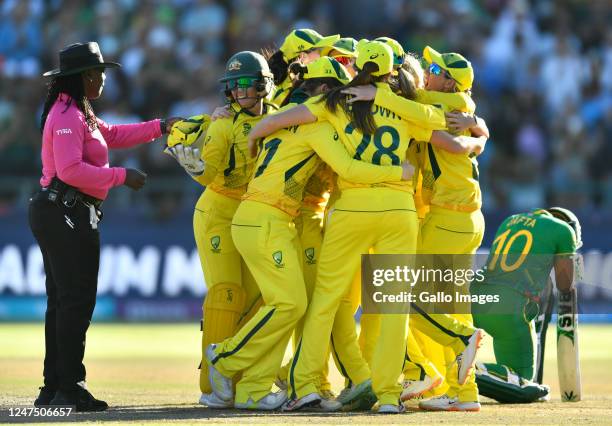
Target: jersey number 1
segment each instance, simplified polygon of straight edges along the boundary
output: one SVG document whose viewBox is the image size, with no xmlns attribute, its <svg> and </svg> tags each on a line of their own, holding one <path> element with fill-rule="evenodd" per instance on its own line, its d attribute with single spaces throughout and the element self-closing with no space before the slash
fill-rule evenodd
<svg viewBox="0 0 612 426">
<path fill-rule="evenodd" d="M 255 178 L 259 176 L 264 172 L 272 158 L 276 152 L 280 143 L 283 141 L 279 138 L 275 138 L 265 143 L 264 149 L 266 150 L 266 154 L 264 159 L 261 165 L 257 169 L 255 174 Z"/>
</svg>

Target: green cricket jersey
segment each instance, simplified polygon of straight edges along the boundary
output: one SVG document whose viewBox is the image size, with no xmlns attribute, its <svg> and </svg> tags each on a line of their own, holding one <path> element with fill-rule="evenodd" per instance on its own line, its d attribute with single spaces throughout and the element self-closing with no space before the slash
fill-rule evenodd
<svg viewBox="0 0 612 426">
<path fill-rule="evenodd" d="M 539 294 L 545 285 L 554 263 L 554 255 L 572 255 L 576 249 L 576 243 L 573 231 L 568 224 L 545 213 L 528 212 L 516 214 L 509 217 L 501 224 L 495 236 L 485 268 L 485 283 L 490 284 L 509 285 L 521 293 L 528 292 L 533 295 Z"/>
</svg>

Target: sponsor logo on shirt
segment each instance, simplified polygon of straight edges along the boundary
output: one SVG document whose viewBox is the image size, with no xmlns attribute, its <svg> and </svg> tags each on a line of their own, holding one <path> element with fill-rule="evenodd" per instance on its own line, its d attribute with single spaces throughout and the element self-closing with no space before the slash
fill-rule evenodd
<svg viewBox="0 0 612 426">
<path fill-rule="evenodd" d="M 72 132 L 70 128 L 63 128 L 65 129 L 60 129 L 56 131 L 56 134 L 59 135 L 68 134 L 72 134 Z"/>
</svg>

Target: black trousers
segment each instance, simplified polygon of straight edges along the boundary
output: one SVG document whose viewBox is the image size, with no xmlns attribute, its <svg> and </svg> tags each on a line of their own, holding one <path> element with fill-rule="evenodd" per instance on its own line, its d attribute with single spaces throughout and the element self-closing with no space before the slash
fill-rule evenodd
<svg viewBox="0 0 612 426">
<path fill-rule="evenodd" d="M 46 277 L 47 308 L 45 319 L 45 338 L 44 385 L 53 390 L 75 390 L 78 382 L 85 380 L 86 370 L 83 363 L 86 335 L 95 306 L 100 252 L 99 231 L 92 228 L 89 222 L 89 209 L 78 200 L 73 207 L 67 207 L 62 204 L 49 201 L 46 192 L 41 191 L 31 199 L 29 209 L 29 224 L 42 252 Z"/>
</svg>

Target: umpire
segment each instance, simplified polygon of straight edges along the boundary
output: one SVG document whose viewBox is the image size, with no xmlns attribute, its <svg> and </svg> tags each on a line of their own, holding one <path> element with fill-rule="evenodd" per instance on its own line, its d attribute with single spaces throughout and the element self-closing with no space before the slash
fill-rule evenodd
<svg viewBox="0 0 612 426">
<path fill-rule="evenodd" d="M 107 403 L 93 397 L 86 387 L 86 370 L 83 364 L 86 335 L 95 305 L 100 251 L 98 224 L 101 218 L 100 208 L 111 187 L 124 185 L 138 191 L 145 183 L 146 175 L 138 170 L 108 166 L 108 149 L 125 148 L 152 141 L 167 132 L 176 119 L 158 120 L 126 125 L 110 125 L 95 116 L 90 100 L 99 98 L 103 90 L 106 68 L 120 67 L 116 62 L 104 62 L 97 42 L 72 44 L 59 52 L 59 68 L 45 73 L 44 77 L 51 77 L 41 119 L 42 141 L 42 165 L 41 190 L 32 197 L 29 208 L 29 224 L 42 252 L 46 281 L 47 307 L 45 319 L 44 385 L 33 405 L 74 405 L 77 411 L 101 411 L 108 408 Z"/>
</svg>

